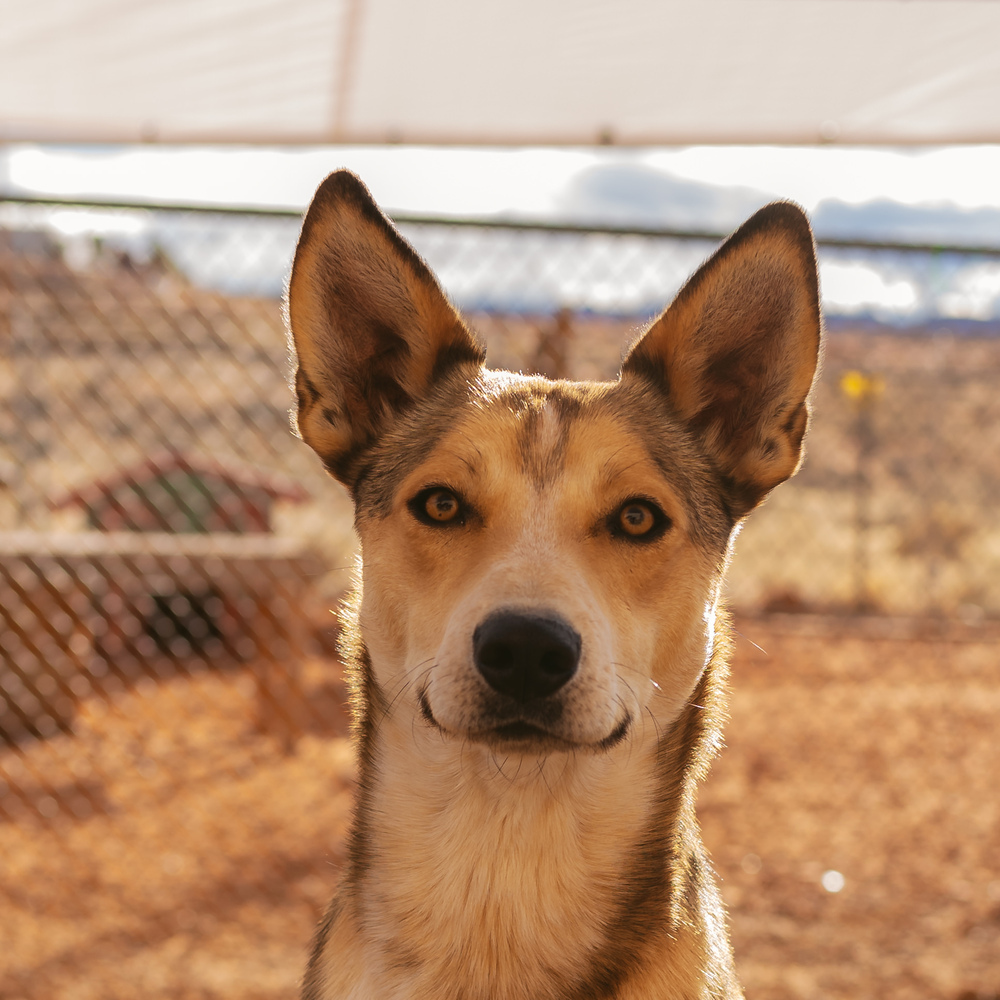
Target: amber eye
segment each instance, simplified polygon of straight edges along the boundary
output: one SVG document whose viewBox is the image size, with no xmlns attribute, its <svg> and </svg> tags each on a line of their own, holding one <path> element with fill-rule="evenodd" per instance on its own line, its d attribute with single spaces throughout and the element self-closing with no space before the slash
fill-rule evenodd
<svg viewBox="0 0 1000 1000">
<path fill-rule="evenodd" d="M 651 531 L 655 523 L 655 518 L 649 506 L 643 503 L 632 502 L 624 506 L 619 513 L 619 522 L 622 529 L 625 533 L 634 537 L 644 535 Z"/>
<path fill-rule="evenodd" d="M 441 487 L 432 487 L 420 493 L 411 503 L 411 508 L 418 519 L 430 524 L 442 524 L 458 522 L 462 520 L 463 507 L 457 496 L 449 490 Z"/>
<path fill-rule="evenodd" d="M 613 514 L 609 521 L 609 526 L 613 534 L 631 541 L 648 542 L 660 537 L 671 526 L 671 521 L 663 511 L 652 501 L 634 499 L 626 502 Z"/>
<path fill-rule="evenodd" d="M 424 508 L 428 516 L 436 521 L 445 522 L 453 520 L 459 512 L 459 504 L 457 498 L 450 492 L 442 489 L 433 492 L 425 499 Z"/>
</svg>

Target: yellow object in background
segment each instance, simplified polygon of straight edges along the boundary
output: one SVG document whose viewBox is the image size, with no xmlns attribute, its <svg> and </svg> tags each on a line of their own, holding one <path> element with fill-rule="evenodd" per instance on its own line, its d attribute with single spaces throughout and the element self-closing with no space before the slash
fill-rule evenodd
<svg viewBox="0 0 1000 1000">
<path fill-rule="evenodd" d="M 869 374 L 856 370 L 849 370 L 842 375 L 840 381 L 840 388 L 847 397 L 860 402 L 879 396 L 884 391 L 885 383 L 881 376 Z"/>
</svg>

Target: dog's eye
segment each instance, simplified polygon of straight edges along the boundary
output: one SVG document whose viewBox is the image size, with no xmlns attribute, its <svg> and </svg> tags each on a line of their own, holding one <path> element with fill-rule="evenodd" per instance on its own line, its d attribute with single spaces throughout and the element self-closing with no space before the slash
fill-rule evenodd
<svg viewBox="0 0 1000 1000">
<path fill-rule="evenodd" d="M 649 506 L 643 503 L 630 503 L 621 509 L 619 516 L 619 522 L 625 533 L 635 537 L 647 534 L 653 528 L 655 521 L 654 516 Z"/>
<path fill-rule="evenodd" d="M 613 534 L 631 540 L 644 542 L 651 541 L 661 536 L 670 526 L 670 519 L 657 505 L 647 500 L 633 499 L 623 504 L 610 519 L 610 526 Z"/>
<path fill-rule="evenodd" d="M 459 514 L 459 502 L 453 494 L 445 490 L 436 490 L 427 497 L 424 504 L 425 511 L 430 518 L 436 521 L 445 522 L 453 520 Z"/>
<path fill-rule="evenodd" d="M 464 519 L 463 505 L 456 495 L 450 490 L 440 487 L 431 487 L 420 492 L 410 503 L 410 509 L 417 518 L 424 523 L 432 525 L 454 523 L 461 523 Z"/>
</svg>

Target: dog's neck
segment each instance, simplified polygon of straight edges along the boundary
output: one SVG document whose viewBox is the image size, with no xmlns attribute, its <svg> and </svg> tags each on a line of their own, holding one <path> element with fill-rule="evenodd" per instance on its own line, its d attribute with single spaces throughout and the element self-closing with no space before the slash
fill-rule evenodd
<svg viewBox="0 0 1000 1000">
<path fill-rule="evenodd" d="M 709 928 L 699 926 L 697 894 L 715 891 L 706 873 L 693 812 L 694 785 L 716 731 L 723 662 L 711 663 L 686 709 L 665 734 L 650 717 L 636 724 L 626 741 L 609 751 L 557 752 L 546 756 L 506 755 L 426 727 L 405 712 L 387 711 L 368 671 L 362 670 L 369 716 L 361 722 L 361 789 L 343 900 L 352 911 L 366 970 L 379 969 L 378 995 L 406 998 L 456 996 L 511 1000 L 533 997 L 612 997 L 635 966 L 646 968 L 652 997 L 665 988 L 689 996 L 712 995 L 705 987 L 706 952 L 729 946 Z M 646 952 L 672 953 L 669 963 L 637 960 Z"/>
</svg>

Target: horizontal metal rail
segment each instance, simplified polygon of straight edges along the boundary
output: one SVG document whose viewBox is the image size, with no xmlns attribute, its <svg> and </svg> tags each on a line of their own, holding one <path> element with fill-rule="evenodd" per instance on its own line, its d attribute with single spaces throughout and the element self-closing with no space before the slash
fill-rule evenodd
<svg viewBox="0 0 1000 1000">
<path fill-rule="evenodd" d="M 500 218 L 457 217 L 394 212 L 389 215 L 396 224 L 460 227 L 514 231 L 632 236 L 681 240 L 719 242 L 729 236 L 728 232 L 708 230 L 549 222 Z M 136 210 L 295 219 L 301 218 L 304 211 L 282 207 L 220 205 L 87 199 L 0 193 L 0 204 L 6 203 L 88 209 Z M 940 254 L 948 253 L 1000 258 L 1000 246 L 968 244 L 884 241 L 861 238 L 816 237 L 817 246 L 830 248 Z"/>
</svg>

